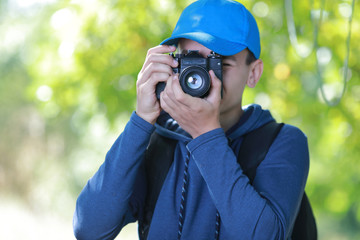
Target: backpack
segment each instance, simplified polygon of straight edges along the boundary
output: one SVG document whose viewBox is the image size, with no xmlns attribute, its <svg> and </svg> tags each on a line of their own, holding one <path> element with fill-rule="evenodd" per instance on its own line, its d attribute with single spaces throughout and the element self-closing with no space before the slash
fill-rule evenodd
<svg viewBox="0 0 360 240">
<path fill-rule="evenodd" d="M 146 240 L 150 226 L 151 221 L 156 202 L 170 167 L 172 163 L 177 141 L 162 136 L 154 132 L 151 137 L 148 148 L 145 153 L 145 161 L 146 177 L 148 188 L 143 216 L 139 220 L 139 236 L 141 240 Z M 239 151 L 238 162 L 249 179 L 251 184 L 255 178 L 256 170 L 259 165 L 265 157 L 272 143 L 284 124 L 278 124 L 274 120 L 257 129 L 250 132 L 245 135 Z M 298 214 L 295 221 L 291 238 L 293 240 L 317 240 L 317 231 L 315 219 L 306 193 L 304 192 L 301 202 Z"/>
</svg>

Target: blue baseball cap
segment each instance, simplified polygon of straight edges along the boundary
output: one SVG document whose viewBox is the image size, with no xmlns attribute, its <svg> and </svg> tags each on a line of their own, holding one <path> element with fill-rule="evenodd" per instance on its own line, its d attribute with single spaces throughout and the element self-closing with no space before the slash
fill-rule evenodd
<svg viewBox="0 0 360 240">
<path fill-rule="evenodd" d="M 260 39 L 258 27 L 255 19 L 251 13 L 240 3 L 232 0 L 199 0 L 189 5 L 182 13 L 171 36 L 160 43 L 162 45 L 177 45 L 180 38 L 186 38 L 197 42 L 217 53 L 221 55 L 228 56 L 233 55 L 247 48 L 252 52 L 257 59 L 259 58 L 261 49 L 260 44 Z"/>
</svg>

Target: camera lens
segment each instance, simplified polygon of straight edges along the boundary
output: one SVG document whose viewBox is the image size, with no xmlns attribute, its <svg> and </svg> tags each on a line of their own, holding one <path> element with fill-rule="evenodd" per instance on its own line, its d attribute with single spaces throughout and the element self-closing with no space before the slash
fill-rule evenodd
<svg viewBox="0 0 360 240">
<path fill-rule="evenodd" d="M 192 89 L 197 89 L 201 87 L 203 81 L 200 75 L 196 73 L 193 74 L 187 77 L 187 79 L 185 80 L 188 87 Z"/>
<path fill-rule="evenodd" d="M 211 84 L 210 77 L 207 71 L 207 70 L 202 67 L 198 66 L 189 66 L 182 71 L 179 78 L 180 84 L 184 92 L 194 97 L 203 97 L 207 94 Z"/>
</svg>

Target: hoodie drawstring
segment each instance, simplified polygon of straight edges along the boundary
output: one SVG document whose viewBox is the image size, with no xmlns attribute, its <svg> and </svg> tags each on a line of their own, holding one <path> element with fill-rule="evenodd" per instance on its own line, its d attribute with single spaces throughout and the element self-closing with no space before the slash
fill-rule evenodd
<svg viewBox="0 0 360 240">
<path fill-rule="evenodd" d="M 218 240 L 219 239 L 220 225 L 220 215 L 217 209 L 216 215 L 216 219 L 215 232 L 215 240 Z"/>
<path fill-rule="evenodd" d="M 188 150 L 187 155 L 187 156 L 185 160 L 184 173 L 183 178 L 183 182 L 181 198 L 178 227 L 178 238 L 176 239 L 180 240 L 181 239 L 184 221 L 185 215 L 186 200 L 188 185 L 188 169 L 190 158 L 190 153 Z M 220 224 L 220 215 L 218 211 L 216 213 L 215 236 L 215 240 L 219 240 Z"/>
<path fill-rule="evenodd" d="M 186 200 L 185 202 L 187 192 L 188 182 L 188 169 L 190 157 L 190 153 L 188 150 L 187 156 L 185 160 L 185 165 L 184 169 L 183 182 L 181 199 L 179 215 L 178 234 L 178 240 L 182 239 L 181 238 L 184 220 L 185 214 Z"/>
</svg>

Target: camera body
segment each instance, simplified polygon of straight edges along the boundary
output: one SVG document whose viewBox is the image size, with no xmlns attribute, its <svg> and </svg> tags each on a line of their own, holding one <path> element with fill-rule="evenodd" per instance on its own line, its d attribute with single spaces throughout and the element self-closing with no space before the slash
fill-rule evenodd
<svg viewBox="0 0 360 240">
<path fill-rule="evenodd" d="M 209 92 L 211 84 L 211 78 L 209 74 L 209 70 L 213 70 L 218 79 L 222 81 L 222 60 L 221 56 L 213 52 L 205 58 L 200 55 L 198 50 L 188 50 L 188 54 L 171 54 L 179 63 L 177 68 L 173 68 L 173 73 L 179 73 L 179 81 L 183 91 L 188 94 L 194 97 L 198 97 L 203 98 L 207 96 Z M 156 95 L 159 100 L 160 94 L 164 89 L 166 84 L 163 82 L 159 82 L 156 87 Z M 221 93 L 222 96 L 222 90 Z"/>
</svg>

